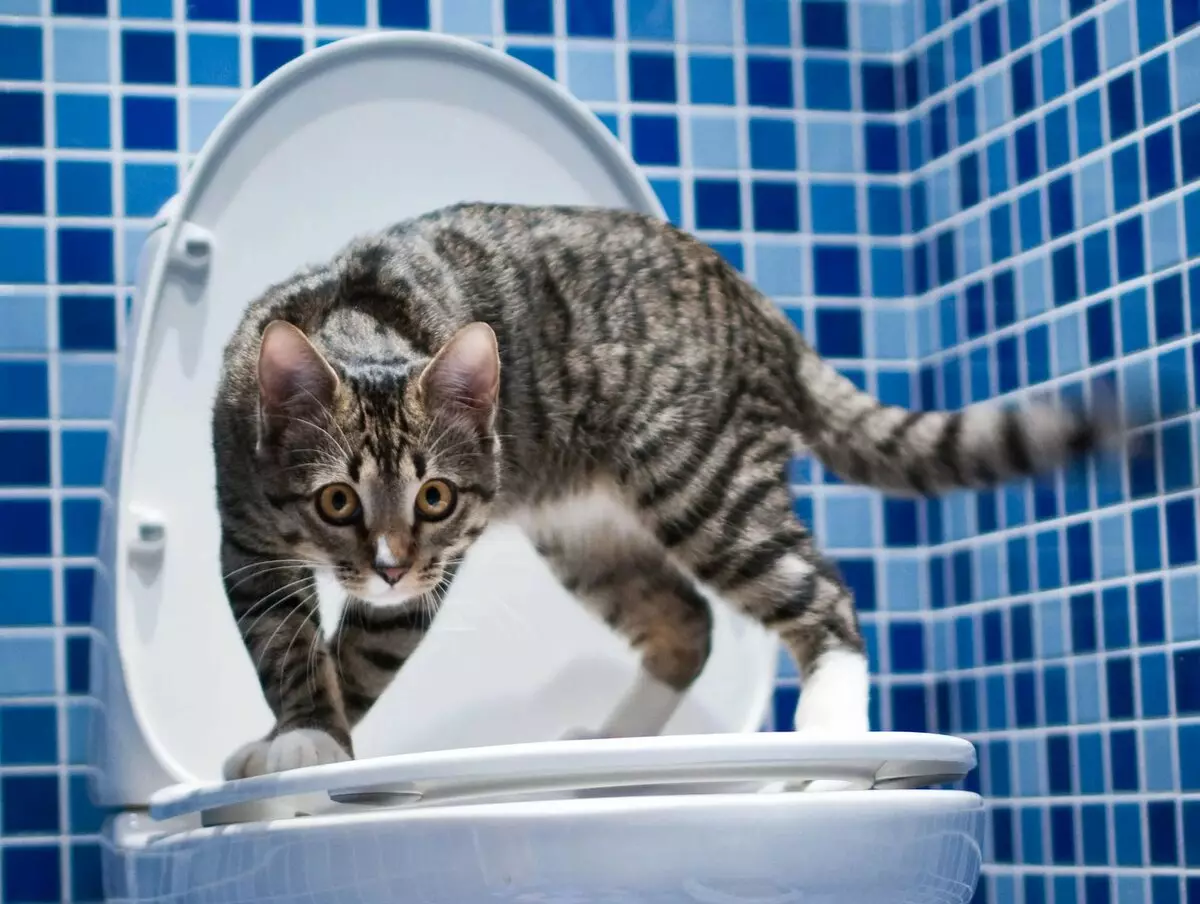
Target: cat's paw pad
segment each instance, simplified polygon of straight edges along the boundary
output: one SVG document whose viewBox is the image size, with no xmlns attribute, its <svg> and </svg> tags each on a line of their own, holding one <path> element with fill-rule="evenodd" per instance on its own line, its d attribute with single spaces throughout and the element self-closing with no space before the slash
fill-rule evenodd
<svg viewBox="0 0 1200 904">
<path fill-rule="evenodd" d="M 245 778 L 311 766 L 347 761 L 351 756 L 327 733 L 317 729 L 296 729 L 279 734 L 273 738 L 250 742 L 238 750 L 226 760 L 223 770 L 226 780 Z"/>
</svg>

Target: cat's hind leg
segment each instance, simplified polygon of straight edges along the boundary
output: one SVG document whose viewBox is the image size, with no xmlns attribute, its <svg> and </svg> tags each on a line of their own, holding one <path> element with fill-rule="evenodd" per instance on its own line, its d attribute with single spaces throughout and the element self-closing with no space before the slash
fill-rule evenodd
<svg viewBox="0 0 1200 904">
<path fill-rule="evenodd" d="M 601 728 L 583 734 L 610 737 L 652 736 L 660 733 L 678 706 L 683 695 L 704 668 L 711 646 L 712 615 L 707 601 L 692 579 L 671 561 L 663 549 L 616 493 L 603 490 L 572 497 L 520 520 L 528 535 L 559 580 L 582 604 L 629 641 L 642 657 L 640 675 Z"/>
</svg>

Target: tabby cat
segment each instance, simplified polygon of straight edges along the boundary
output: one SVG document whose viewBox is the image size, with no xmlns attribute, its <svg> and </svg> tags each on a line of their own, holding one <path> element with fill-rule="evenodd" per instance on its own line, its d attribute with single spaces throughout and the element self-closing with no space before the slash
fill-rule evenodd
<svg viewBox="0 0 1200 904">
<path fill-rule="evenodd" d="M 1102 438 L 1101 419 L 1051 407 L 971 407 L 959 413 L 917 412 L 882 405 L 824 362 L 771 303 L 710 248 L 676 228 L 640 214 L 599 209 L 470 204 L 441 209 L 353 243 L 333 259 L 273 287 L 251 304 L 227 349 L 213 417 L 224 587 L 277 725 L 226 761 L 227 777 L 243 776 L 352 757 L 351 732 L 425 635 L 463 554 L 494 519 L 518 522 L 567 589 L 640 651 L 644 677 L 635 689 L 642 725 L 618 715 L 605 732 L 653 733 L 706 665 L 712 616 L 698 583 L 778 633 L 798 662 L 804 688 L 795 717 L 797 730 L 857 732 L 868 728 L 868 673 L 851 593 L 795 516 L 786 473 L 792 455 L 806 448 L 845 480 L 894 492 L 928 494 L 1043 471 L 1089 450 Z M 343 616 L 322 641 L 315 601 L 316 575 L 335 577 L 348 596 Z"/>
</svg>

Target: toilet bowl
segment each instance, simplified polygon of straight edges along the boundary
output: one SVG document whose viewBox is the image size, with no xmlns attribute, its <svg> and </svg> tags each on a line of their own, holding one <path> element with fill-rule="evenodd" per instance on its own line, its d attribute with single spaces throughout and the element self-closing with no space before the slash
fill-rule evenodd
<svg viewBox="0 0 1200 904">
<path fill-rule="evenodd" d="M 574 730 L 604 725 L 639 675 L 635 655 L 564 592 L 516 529 L 497 524 L 473 548 L 431 633 L 354 733 L 357 760 L 230 782 L 220 780 L 223 758 L 273 724 L 221 589 L 208 416 L 226 341 L 249 299 L 304 264 L 326 259 L 353 236 L 450 203 L 467 200 L 604 205 L 663 215 L 649 184 L 604 126 L 551 81 L 514 60 L 469 41 L 395 32 L 340 41 L 288 64 L 248 94 L 213 135 L 180 194 L 165 207 L 142 252 L 129 358 L 124 362 L 111 460 L 91 654 L 96 797 L 121 812 L 105 828 L 104 879 L 107 900 L 134 902 L 332 901 L 446 904 L 493 900 L 532 902 L 966 902 L 979 875 L 981 802 L 975 794 L 936 788 L 961 779 L 976 763 L 968 742 L 934 735 L 877 734 L 843 739 L 760 733 L 774 679 L 777 645 L 760 627 L 717 605 L 711 661 L 657 738 L 558 741 Z M 783 790 L 813 779 L 839 780 L 852 789 L 823 795 Z"/>
</svg>

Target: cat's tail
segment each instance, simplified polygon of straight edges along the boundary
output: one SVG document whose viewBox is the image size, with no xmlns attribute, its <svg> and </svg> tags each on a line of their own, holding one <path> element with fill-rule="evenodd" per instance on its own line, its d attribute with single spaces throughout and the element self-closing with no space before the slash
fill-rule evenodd
<svg viewBox="0 0 1200 904">
<path fill-rule="evenodd" d="M 798 374 L 802 389 L 800 416 L 802 441 L 824 465 L 848 482 L 898 493 L 934 494 L 954 489 L 990 486 L 1007 479 L 1048 471 L 1097 448 L 1118 448 L 1124 430 L 1112 400 L 1100 400 L 1092 414 L 1040 404 L 1007 409 L 996 405 L 974 405 L 958 412 L 917 412 L 882 404 L 806 347 L 800 357 Z"/>
</svg>

